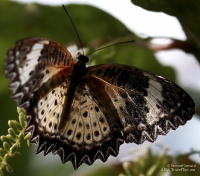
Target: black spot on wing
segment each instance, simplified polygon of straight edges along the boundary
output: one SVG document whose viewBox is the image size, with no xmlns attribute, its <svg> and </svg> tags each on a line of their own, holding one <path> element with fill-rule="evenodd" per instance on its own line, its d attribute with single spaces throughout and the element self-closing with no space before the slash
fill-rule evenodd
<svg viewBox="0 0 200 176">
<path fill-rule="evenodd" d="M 87 140 L 90 140 L 91 136 L 89 132 L 86 137 Z"/>
<path fill-rule="evenodd" d="M 72 130 L 70 128 L 67 132 L 67 134 L 69 137 L 72 133 Z"/>
<path fill-rule="evenodd" d="M 88 116 L 88 112 L 86 111 L 82 114 L 83 116 L 84 117 L 86 118 Z"/>
<path fill-rule="evenodd" d="M 72 124 L 75 124 L 76 123 L 76 119 L 73 119 L 72 122 Z"/>
<path fill-rule="evenodd" d="M 94 133 L 95 137 L 98 137 L 100 133 L 99 132 L 97 129 Z"/>
<path fill-rule="evenodd" d="M 80 140 L 81 136 L 81 133 L 79 131 L 76 135 L 76 139 L 79 140 Z"/>
</svg>

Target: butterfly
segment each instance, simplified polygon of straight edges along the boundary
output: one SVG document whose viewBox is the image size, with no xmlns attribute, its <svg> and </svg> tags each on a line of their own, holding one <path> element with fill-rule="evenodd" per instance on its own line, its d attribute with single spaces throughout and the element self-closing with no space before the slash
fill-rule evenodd
<svg viewBox="0 0 200 176">
<path fill-rule="evenodd" d="M 174 83 L 162 77 L 148 71 L 131 66 L 116 64 L 104 64 L 86 67 L 86 64 L 89 60 L 87 56 L 79 54 L 77 62 L 74 61 L 69 51 L 57 42 L 45 38 L 33 37 L 19 40 L 14 47 L 7 52 L 5 69 L 6 77 L 10 79 L 9 85 L 12 90 L 12 99 L 16 100 L 18 106 L 24 108 L 27 116 L 26 121 L 26 131 L 31 134 L 31 142 L 38 144 L 37 154 L 44 151 L 44 156 L 51 152 L 60 156 L 62 163 L 69 161 L 73 162 L 72 163 L 75 170 L 83 163 L 90 165 L 94 163 L 95 160 L 99 159 L 105 162 L 110 155 L 117 156 L 120 146 L 123 142 L 140 144 L 146 141 L 154 142 L 158 135 L 166 135 L 170 129 L 174 130 L 185 123 L 190 120 L 195 112 L 195 105 L 192 99 L 187 93 Z"/>
</svg>

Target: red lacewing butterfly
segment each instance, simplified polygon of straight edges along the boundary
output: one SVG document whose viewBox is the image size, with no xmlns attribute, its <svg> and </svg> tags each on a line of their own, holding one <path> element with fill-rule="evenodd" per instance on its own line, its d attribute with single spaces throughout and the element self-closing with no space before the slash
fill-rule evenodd
<svg viewBox="0 0 200 176">
<path fill-rule="evenodd" d="M 6 71 L 6 77 L 10 79 L 9 87 L 13 90 L 12 99 L 16 100 L 18 106 L 25 109 L 27 117 L 26 122 L 27 122 L 26 131 L 31 133 L 31 142 L 38 144 L 37 154 L 44 151 L 44 156 L 51 152 L 59 155 L 63 163 L 71 161 L 76 170 L 83 163 L 90 165 L 96 160 L 101 159 L 104 163 L 110 155 L 117 156 L 119 151 L 119 147 L 123 142 L 141 144 L 146 140 L 151 142 L 155 141 L 158 135 L 166 135 L 170 129 L 174 130 L 183 125 L 192 117 L 195 112 L 195 104 L 189 95 L 177 85 L 170 81 L 153 73 L 131 66 L 115 64 L 105 64 L 87 67 L 88 57 L 80 54 L 78 56 L 78 61 L 75 63 L 71 55 L 67 49 L 58 43 L 48 39 L 37 37 L 32 37 L 23 39 L 17 42 L 16 45 L 7 52 L 5 71 Z"/>
</svg>

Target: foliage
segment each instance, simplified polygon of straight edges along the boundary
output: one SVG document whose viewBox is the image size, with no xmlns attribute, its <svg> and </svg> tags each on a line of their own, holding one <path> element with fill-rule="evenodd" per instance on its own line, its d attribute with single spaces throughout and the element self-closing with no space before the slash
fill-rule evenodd
<svg viewBox="0 0 200 176">
<path fill-rule="evenodd" d="M 187 40 L 182 42 L 183 41 L 174 40 L 175 43 L 173 47 L 175 48 L 177 47 L 185 51 L 186 52 L 194 54 L 199 61 L 200 63 L 200 29 L 199 31 L 200 26 L 199 22 L 200 12 L 200 1 L 196 0 L 190 1 L 192 0 L 175 0 L 177 1 L 161 0 L 163 1 L 158 0 L 148 1 L 149 0 L 144 1 L 138 0 L 132 0 L 132 3 L 150 11 L 163 12 L 172 16 L 175 16 L 179 21 L 187 37 Z"/>
<path fill-rule="evenodd" d="M 119 176 L 151 176 L 155 175 L 158 176 L 162 176 L 166 173 L 162 169 L 166 167 L 168 163 L 169 163 L 172 161 L 172 157 L 171 156 L 167 156 L 167 149 L 163 149 L 163 151 L 161 155 L 153 155 L 151 148 L 148 147 L 146 150 L 145 154 L 144 154 L 141 156 L 140 156 L 139 160 L 135 162 L 131 161 L 127 162 L 123 162 L 124 174 L 120 174 Z"/>
<path fill-rule="evenodd" d="M 162 144 L 158 144 L 159 150 L 159 151 L 155 153 L 149 145 L 144 144 L 143 146 L 138 148 L 134 148 L 130 151 L 128 156 L 126 158 L 122 159 L 121 163 L 107 167 L 103 166 L 95 170 L 86 172 L 86 174 L 78 174 L 76 175 L 87 176 L 94 176 L 92 175 L 99 176 L 103 175 L 106 176 L 117 176 L 115 175 L 122 176 L 189 176 L 187 175 L 193 176 L 197 176 L 200 172 L 200 165 L 190 160 L 190 156 L 193 154 L 199 154 L 200 152 L 198 151 L 192 151 L 186 154 L 182 155 L 181 154 L 172 156 L 168 154 L 170 148 L 165 148 Z M 174 171 L 177 169 L 194 169 L 194 171 Z"/>
<path fill-rule="evenodd" d="M 125 172 L 118 175 L 121 176 L 170 176 L 176 176 L 180 174 L 182 176 L 186 175 L 185 176 L 189 174 L 191 176 L 197 176 L 199 172 L 199 164 L 197 164 L 193 162 L 189 159 L 189 156 L 194 153 L 200 153 L 196 151 L 191 151 L 190 153 L 186 154 L 182 158 L 186 159 L 187 157 L 187 161 L 181 160 L 180 157 L 182 155 L 173 156 L 166 154 L 169 150 L 169 148 L 163 148 L 165 147 L 161 145 L 159 146 L 161 151 L 158 155 L 153 154 L 153 152 L 151 148 L 147 146 L 145 154 L 141 155 L 137 161 L 136 162 L 134 158 L 134 154 L 131 155 L 130 159 L 135 161 L 131 161 L 124 162 L 122 163 L 124 171 Z M 181 169 L 188 169 L 187 165 L 191 168 L 195 168 L 195 171 L 189 171 L 186 174 L 183 170 L 182 172 Z M 175 171 L 176 169 L 180 169 L 180 170 L 180 171 Z"/>
<path fill-rule="evenodd" d="M 3 142 L 3 148 L 0 148 L 0 176 L 4 175 L 3 174 L 3 169 L 5 169 L 9 172 L 12 172 L 13 170 L 11 166 L 8 163 L 9 158 L 20 156 L 20 152 L 18 150 L 24 140 L 27 140 L 27 145 L 30 146 L 30 134 L 27 134 L 26 137 L 24 133 L 25 127 L 25 119 L 26 117 L 24 113 L 24 110 L 20 108 L 17 108 L 17 109 L 19 116 L 19 122 L 18 122 L 15 120 L 9 120 L 8 123 L 9 126 L 8 133 L 10 133 L 5 136 L 3 135 L 0 137 L 2 142 Z"/>
</svg>

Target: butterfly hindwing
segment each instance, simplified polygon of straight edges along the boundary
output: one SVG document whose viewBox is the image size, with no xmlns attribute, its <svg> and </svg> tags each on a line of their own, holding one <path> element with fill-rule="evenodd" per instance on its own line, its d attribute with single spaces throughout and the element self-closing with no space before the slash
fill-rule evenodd
<svg viewBox="0 0 200 176">
<path fill-rule="evenodd" d="M 63 163 L 64 163 L 70 160 L 73 164 L 75 169 L 76 169 L 84 162 L 90 165 L 98 158 L 105 162 L 110 155 L 116 156 L 118 153 L 119 147 L 123 142 L 123 138 L 120 131 L 114 130 L 109 124 L 107 120 L 105 109 L 101 106 L 99 106 L 98 101 L 91 92 L 87 84 L 84 83 L 79 85 L 76 89 L 73 100 L 69 117 L 62 128 L 59 141 L 57 145 L 54 149 L 54 153 L 59 154 Z M 113 138 L 116 137 L 116 139 Z"/>
<path fill-rule="evenodd" d="M 30 104 L 29 100 L 33 97 L 34 93 L 40 88 L 46 84 L 46 86 L 53 84 L 59 84 L 58 82 L 62 80 L 61 76 L 65 73 L 69 73 L 71 71 L 71 67 L 75 64 L 69 52 L 62 46 L 56 42 L 52 41 L 48 39 L 36 37 L 27 38 L 16 42 L 16 45 L 7 52 L 5 69 L 6 73 L 6 77 L 10 79 L 10 87 L 13 89 L 12 98 L 18 101 L 18 106 L 22 107 L 26 109 Z M 53 79 L 54 76 L 59 77 L 59 81 L 54 81 L 57 79 Z"/>
<path fill-rule="evenodd" d="M 88 78 L 99 84 L 103 84 L 108 97 L 106 101 L 110 101 L 112 108 L 116 110 L 118 115 L 114 118 L 119 118 L 118 124 L 122 126 L 122 132 L 126 142 L 132 142 L 140 144 L 147 140 L 151 142 L 155 141 L 158 135 L 165 135 L 171 129 L 175 130 L 180 125 L 184 125 L 188 119 L 189 121 L 194 113 L 194 103 L 188 94 L 179 87 L 170 81 L 162 77 L 147 71 L 130 66 L 113 64 L 107 64 L 103 65 L 100 65 L 88 68 Z"/>
<path fill-rule="evenodd" d="M 39 143 L 38 150 L 37 148 L 37 153 L 39 153 L 43 150 L 45 155 L 52 151 L 53 147 L 54 146 L 55 146 L 57 142 L 57 138 L 60 136 L 59 127 L 61 120 L 61 115 L 66 97 L 65 95 L 68 89 L 68 83 L 64 82 L 61 85 L 55 88 L 46 94 L 41 98 L 37 101 L 36 105 L 29 108 L 27 117 L 28 121 L 26 131 L 31 133 L 31 142 L 35 143 Z"/>
</svg>

